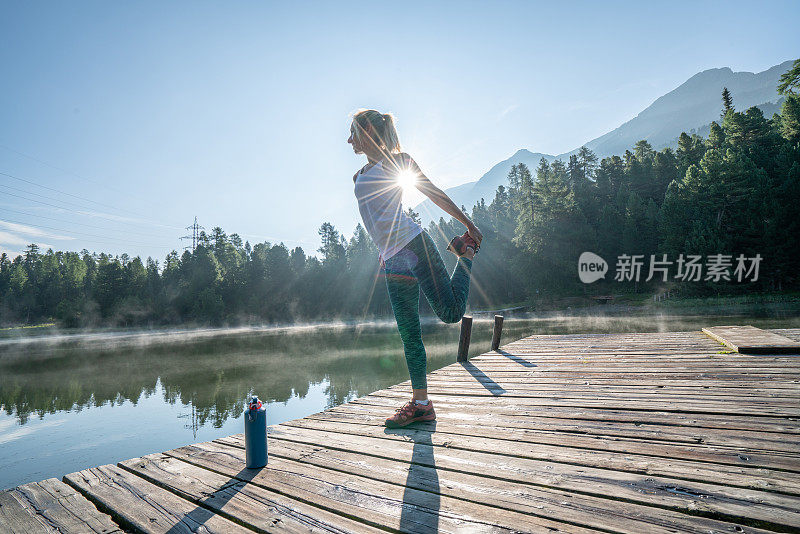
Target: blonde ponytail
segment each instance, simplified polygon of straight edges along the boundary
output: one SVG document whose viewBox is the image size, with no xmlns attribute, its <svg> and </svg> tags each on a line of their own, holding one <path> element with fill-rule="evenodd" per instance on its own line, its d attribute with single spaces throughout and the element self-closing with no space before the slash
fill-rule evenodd
<svg viewBox="0 0 800 534">
<path fill-rule="evenodd" d="M 367 123 L 371 124 L 376 133 L 377 139 L 373 139 L 373 142 L 389 153 L 399 153 L 401 150 L 394 122 L 394 118 L 390 113 L 382 114 L 375 110 L 358 110 L 353 117 L 354 122 L 361 126 L 361 128 L 354 128 L 354 132 L 360 143 L 363 143 L 362 135 Z"/>
</svg>

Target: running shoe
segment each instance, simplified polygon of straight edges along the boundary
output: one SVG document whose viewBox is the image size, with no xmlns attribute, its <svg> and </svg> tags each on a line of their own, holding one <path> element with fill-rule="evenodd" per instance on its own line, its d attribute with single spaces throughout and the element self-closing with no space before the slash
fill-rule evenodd
<svg viewBox="0 0 800 534">
<path fill-rule="evenodd" d="M 396 410 L 394 415 L 386 419 L 385 426 L 392 428 L 397 428 L 405 426 L 416 421 L 430 421 L 435 420 L 436 416 L 431 400 L 429 400 L 427 405 L 416 404 L 413 400 L 408 402 L 400 408 Z"/>
<path fill-rule="evenodd" d="M 480 248 L 480 247 L 470 235 L 467 231 L 463 235 L 454 237 L 450 242 L 447 248 L 448 251 L 452 252 L 458 256 L 461 256 L 466 253 L 467 248 L 472 247 L 476 254 Z"/>
</svg>

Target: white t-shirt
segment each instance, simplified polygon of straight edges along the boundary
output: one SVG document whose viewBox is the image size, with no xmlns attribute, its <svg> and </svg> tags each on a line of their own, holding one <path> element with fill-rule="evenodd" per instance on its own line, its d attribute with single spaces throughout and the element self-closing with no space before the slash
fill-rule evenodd
<svg viewBox="0 0 800 534">
<path fill-rule="evenodd" d="M 375 164 L 365 172 L 360 171 L 356 176 L 354 191 L 357 198 L 360 212 L 366 229 L 380 252 L 379 258 L 382 262 L 391 257 L 422 232 L 423 228 L 404 212 L 401 202 L 402 190 L 395 174 L 385 169 L 382 161 Z"/>
</svg>

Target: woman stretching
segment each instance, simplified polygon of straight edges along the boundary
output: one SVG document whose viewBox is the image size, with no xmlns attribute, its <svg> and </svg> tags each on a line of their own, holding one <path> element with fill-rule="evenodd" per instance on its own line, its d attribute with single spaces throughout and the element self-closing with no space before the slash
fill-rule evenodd
<svg viewBox="0 0 800 534">
<path fill-rule="evenodd" d="M 482 239 L 481 232 L 441 189 L 432 184 L 409 155 L 401 152 L 392 116 L 372 110 L 361 110 L 354 115 L 348 140 L 356 154 L 365 154 L 369 162 L 353 177 L 359 209 L 366 229 L 380 252 L 379 259 L 386 281 L 388 293 L 402 341 L 412 387 L 412 399 L 385 421 L 387 427 L 401 427 L 415 421 L 430 421 L 436 418 L 432 402 L 427 398 L 426 355 L 422 340 L 419 316 L 419 292 L 421 288 L 437 316 L 446 323 L 458 323 L 465 311 L 469 290 L 472 261 Z M 452 276 L 448 275 L 443 261 L 430 235 L 403 211 L 401 204 L 402 190 L 400 180 L 407 176 L 413 177 L 415 187 L 446 212 L 464 224 L 468 230 L 465 234 L 453 238 L 446 249 L 459 257 Z"/>
</svg>

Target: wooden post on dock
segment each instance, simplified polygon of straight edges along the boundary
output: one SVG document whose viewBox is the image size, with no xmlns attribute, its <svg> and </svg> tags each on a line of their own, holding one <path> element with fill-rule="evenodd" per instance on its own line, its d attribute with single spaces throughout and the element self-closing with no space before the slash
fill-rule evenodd
<svg viewBox="0 0 800 534">
<path fill-rule="evenodd" d="M 497 351 L 499 347 L 504 317 L 501 315 L 494 315 L 494 323 L 492 339 L 491 348 L 492 351 Z"/>
<path fill-rule="evenodd" d="M 473 318 L 470 316 L 463 316 L 461 322 L 461 329 L 460 336 L 457 359 L 458 362 L 466 362 L 468 359 L 468 353 L 471 335 L 472 323 Z"/>
</svg>

